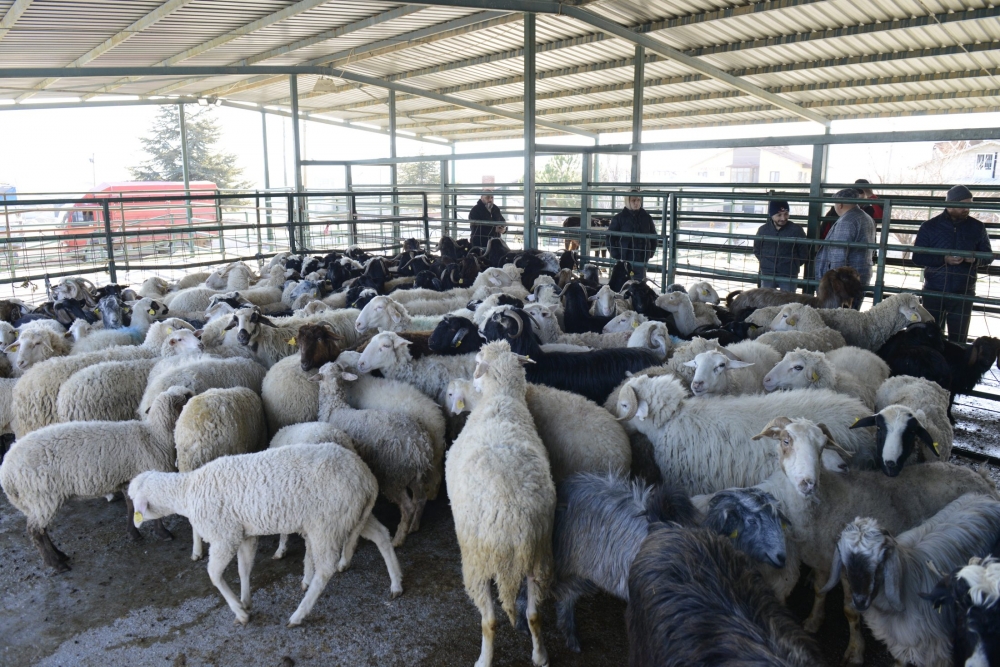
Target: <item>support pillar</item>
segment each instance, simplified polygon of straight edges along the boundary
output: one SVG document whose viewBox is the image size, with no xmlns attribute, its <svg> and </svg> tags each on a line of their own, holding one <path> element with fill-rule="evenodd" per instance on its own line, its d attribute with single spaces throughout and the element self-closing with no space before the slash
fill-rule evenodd
<svg viewBox="0 0 1000 667">
<path fill-rule="evenodd" d="M 537 237 L 535 225 L 535 136 L 536 120 L 535 115 L 536 97 L 536 18 L 534 13 L 524 13 L 524 20 L 524 188 L 524 244 L 526 248 L 537 248 Z"/>
<path fill-rule="evenodd" d="M 293 141 L 293 166 L 294 186 L 296 195 L 299 227 L 299 243 L 302 250 L 309 249 L 309 244 L 305 227 L 305 199 L 301 196 L 302 188 L 302 175 L 298 92 L 297 75 L 292 74 L 289 78 L 291 105 L 291 113 Z"/>
<path fill-rule="evenodd" d="M 813 149 L 809 197 L 822 197 L 822 185 L 826 178 L 827 159 L 829 146 L 825 144 L 814 144 Z M 818 202 L 810 202 L 809 207 L 807 237 L 818 240 L 821 222 L 820 218 L 824 215 L 823 205 Z M 813 260 L 809 260 L 806 264 L 805 280 L 810 280 L 814 278 Z M 815 291 L 813 287 L 805 286 L 804 293 L 811 294 Z"/>
<path fill-rule="evenodd" d="M 263 156 L 264 178 L 264 185 L 265 191 L 269 192 L 271 187 L 270 178 L 267 127 L 267 118 L 265 109 L 261 107 L 262 133 Z M 266 220 L 267 226 L 266 235 L 269 242 L 273 242 L 273 229 L 270 227 L 271 223 L 271 197 L 267 194 L 264 201 L 265 202 Z"/>
<path fill-rule="evenodd" d="M 184 105 L 178 103 L 179 125 L 181 155 L 182 177 L 186 199 L 186 216 L 189 233 L 188 244 L 190 253 L 194 255 L 194 231 L 191 201 L 189 161 L 189 154 L 186 127 L 186 119 Z"/>
<path fill-rule="evenodd" d="M 637 151 L 632 155 L 631 166 L 631 183 L 636 186 L 640 181 L 641 153 L 638 149 L 641 140 L 644 94 L 644 47 L 640 45 L 635 46 L 632 121 L 632 147 Z"/>
<path fill-rule="evenodd" d="M 579 242 L 580 269 L 585 262 L 584 258 L 588 253 L 589 240 L 588 235 L 588 231 L 590 227 L 590 196 L 582 193 L 581 198 L 580 229 Z M 589 188 L 591 177 L 591 153 L 586 152 L 582 154 L 581 177 L 581 188 L 585 194 Z"/>
<path fill-rule="evenodd" d="M 399 219 L 399 200 L 397 188 L 397 165 L 393 162 L 390 166 L 390 181 L 392 193 L 392 235 L 395 253 L 401 252 L 401 234 Z M 390 158 L 394 160 L 397 156 L 396 108 L 395 90 L 389 89 L 388 94 L 389 124 L 389 146 Z"/>
</svg>

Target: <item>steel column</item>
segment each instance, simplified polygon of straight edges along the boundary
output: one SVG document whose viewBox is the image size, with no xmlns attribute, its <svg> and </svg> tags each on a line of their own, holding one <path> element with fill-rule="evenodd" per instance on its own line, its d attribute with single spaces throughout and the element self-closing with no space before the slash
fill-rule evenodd
<svg viewBox="0 0 1000 667">
<path fill-rule="evenodd" d="M 357 217 L 356 200 L 353 195 L 348 195 L 348 214 L 349 218 L 348 233 L 348 245 L 353 247 L 357 242 Z M 345 189 L 350 193 L 353 187 L 352 168 L 350 165 L 345 165 Z"/>
<path fill-rule="evenodd" d="M 639 146 L 641 142 L 644 94 L 644 73 L 645 47 L 637 44 L 635 48 L 634 76 L 632 114 L 632 146 Z M 640 180 L 641 151 L 637 150 L 632 156 L 631 165 L 631 183 L 637 186 Z"/>
<path fill-rule="evenodd" d="M 579 254 L 581 262 L 581 269 L 588 251 L 589 242 L 588 233 L 590 226 L 590 199 L 589 195 L 581 194 L 581 207 L 580 224 L 579 247 Z M 585 152 L 582 156 L 581 173 L 581 189 L 585 192 L 589 189 L 591 178 L 591 154 Z"/>
<path fill-rule="evenodd" d="M 813 149 L 809 197 L 820 197 L 822 193 L 822 184 L 825 180 L 828 152 L 828 144 L 814 144 Z M 818 202 L 810 202 L 808 211 L 807 234 L 808 238 L 818 239 L 821 223 L 820 219 L 824 213 L 822 204 Z M 812 279 L 813 267 L 813 261 L 809 260 L 806 264 L 804 279 L 808 281 Z M 807 285 L 803 287 L 804 293 L 812 294 L 814 290 Z"/>
<path fill-rule="evenodd" d="M 265 190 L 269 192 L 271 187 L 270 182 L 267 129 L 267 114 L 263 106 L 261 109 L 262 131 L 263 160 L 264 174 L 264 184 Z M 269 242 L 273 241 L 273 231 L 271 227 L 271 199 L 268 194 L 264 199 L 266 212 L 267 230 L 267 238 Z"/>
<path fill-rule="evenodd" d="M 190 254 L 194 255 L 194 232 L 191 202 L 189 159 L 189 153 L 186 128 L 186 117 L 184 104 L 178 104 L 179 126 L 181 153 L 182 178 L 187 199 L 186 212 L 187 223 L 189 231 L 189 238 L 188 242 Z"/>
<path fill-rule="evenodd" d="M 302 167 L 300 137 L 298 94 L 297 75 L 291 74 L 289 78 L 291 104 L 293 145 L 293 169 L 295 193 L 302 193 Z M 309 246 L 304 226 L 305 218 L 304 212 L 305 204 L 303 198 L 297 197 L 298 220 L 300 224 L 299 233 L 300 244 L 304 252 Z"/>
<path fill-rule="evenodd" d="M 397 137 L 396 124 L 396 96 L 394 90 L 388 90 L 389 125 L 389 150 L 391 159 L 395 159 L 397 155 L 397 148 L 396 141 Z M 397 188 L 397 165 L 393 162 L 390 166 L 390 181 L 392 194 L 392 218 L 399 218 L 399 200 Z M 399 221 L 394 220 L 392 226 L 393 241 L 396 252 L 400 252 L 400 239 L 401 233 Z"/>
<path fill-rule="evenodd" d="M 448 161 L 442 159 L 439 163 L 440 199 L 440 206 L 441 226 L 440 233 L 442 237 L 448 235 L 448 197 L 447 193 L 448 181 Z"/>
<path fill-rule="evenodd" d="M 890 199 L 883 202 L 883 214 L 881 222 L 881 230 L 879 242 L 879 254 L 875 279 L 873 299 L 873 305 L 880 303 L 883 297 L 883 286 L 886 262 L 887 258 L 887 248 L 891 223 L 891 213 L 892 203 Z"/>
<path fill-rule="evenodd" d="M 524 244 L 526 248 L 537 248 L 534 219 L 535 215 L 535 141 L 536 121 L 535 117 L 536 87 L 536 16 L 532 13 L 525 13 L 524 18 L 524 145 Z"/>
<path fill-rule="evenodd" d="M 678 232 L 678 209 L 680 205 L 678 195 L 672 192 L 668 197 L 669 217 L 669 231 L 668 246 L 669 254 L 667 258 L 667 265 L 666 284 L 673 284 L 676 280 Z"/>
</svg>

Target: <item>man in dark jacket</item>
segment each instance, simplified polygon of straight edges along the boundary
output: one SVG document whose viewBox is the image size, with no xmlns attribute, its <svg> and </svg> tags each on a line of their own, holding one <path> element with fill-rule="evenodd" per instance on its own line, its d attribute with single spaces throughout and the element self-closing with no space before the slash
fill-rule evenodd
<svg viewBox="0 0 1000 667">
<path fill-rule="evenodd" d="M 964 256 L 914 252 L 911 258 L 915 265 L 924 267 L 924 290 L 941 294 L 923 297 L 923 305 L 935 318 L 942 330 L 947 326 L 948 339 L 965 344 L 971 319 L 972 302 L 961 298 L 947 298 L 945 293 L 970 297 L 975 294 L 978 266 L 991 263 Z M 914 243 L 915 248 L 933 248 L 960 251 L 993 252 L 984 223 L 969 216 L 969 209 L 960 204 L 972 202 L 972 194 L 967 187 L 957 184 L 946 193 L 946 210 L 922 224 Z"/>
<path fill-rule="evenodd" d="M 506 231 L 506 227 L 495 223 L 506 222 L 499 208 L 495 205 L 493 195 L 489 192 L 485 192 L 477 203 L 471 210 L 469 214 L 469 221 L 481 221 L 487 224 L 470 224 L 470 242 L 472 246 L 486 248 L 490 238 L 500 238 L 501 234 Z"/>
<path fill-rule="evenodd" d="M 620 232 L 624 235 L 609 235 L 608 246 L 612 258 L 633 263 L 633 279 L 644 280 L 646 273 L 645 264 L 654 253 L 657 245 L 655 239 L 637 238 L 627 234 L 656 234 L 656 228 L 651 216 L 642 206 L 642 197 L 637 194 L 639 190 L 632 190 L 625 208 L 613 217 L 608 229 L 609 232 Z"/>
<path fill-rule="evenodd" d="M 759 228 L 753 246 L 753 251 L 759 262 L 760 268 L 760 286 L 792 292 L 796 290 L 794 280 L 798 278 L 800 268 L 808 257 L 808 244 L 804 242 L 795 242 L 790 239 L 805 239 L 806 235 L 801 226 L 789 221 L 789 206 L 787 201 L 776 200 L 769 202 L 769 220 Z"/>
</svg>

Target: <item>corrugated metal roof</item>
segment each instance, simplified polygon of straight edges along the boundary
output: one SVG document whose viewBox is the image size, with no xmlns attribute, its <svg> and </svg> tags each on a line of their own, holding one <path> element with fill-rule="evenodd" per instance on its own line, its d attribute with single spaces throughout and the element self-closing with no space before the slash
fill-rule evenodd
<svg viewBox="0 0 1000 667">
<path fill-rule="evenodd" d="M 222 65 L 247 64 L 280 66 L 324 64 L 511 112 L 523 111 L 523 17 L 471 8 L 353 0 L 103 0 L 34 0 L 21 15 L 0 26 L 0 68 L 81 66 Z M 1000 9 L 983 0 L 601 0 L 585 4 L 588 10 L 833 119 L 1000 110 Z M 563 15 L 537 16 L 537 107 L 539 118 L 595 132 L 631 130 L 634 44 Z M 658 53 L 646 52 L 643 125 L 645 129 L 791 121 L 799 117 Z M 48 99 L 105 94 L 188 96 L 213 95 L 236 101 L 289 108 L 289 86 L 287 76 L 171 76 L 136 78 L 7 79 L 0 82 L 0 99 L 42 102 Z M 398 127 L 461 141 L 519 135 L 519 121 L 420 96 L 397 93 Z M 387 127 L 387 90 L 329 78 L 315 91 L 320 76 L 303 75 L 298 79 L 302 112 Z M 13 5 L 12 0 L 0 0 L 0 21 Z"/>
</svg>

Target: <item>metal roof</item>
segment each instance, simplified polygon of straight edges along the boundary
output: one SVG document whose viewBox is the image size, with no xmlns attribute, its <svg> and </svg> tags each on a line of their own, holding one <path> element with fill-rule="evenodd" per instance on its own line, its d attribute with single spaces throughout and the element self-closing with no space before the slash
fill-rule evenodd
<svg viewBox="0 0 1000 667">
<path fill-rule="evenodd" d="M 396 84 L 397 129 L 456 141 L 521 136 L 523 103 L 523 13 L 537 10 L 537 114 L 539 135 L 560 134 L 560 127 L 586 133 L 629 132 L 632 126 L 634 40 L 645 41 L 643 129 L 798 121 L 804 116 L 829 120 L 1000 110 L 1000 10 L 984 0 L 668 0 L 576 0 L 561 4 L 544 0 L 445 0 L 420 5 L 364 0 L 0 0 L 0 103 L 36 104 L 60 100 L 104 101 L 123 95 L 147 99 L 215 97 L 231 102 L 290 109 L 289 76 L 274 68 L 320 68 L 299 71 L 299 110 L 310 117 L 388 128 L 388 84 Z M 59 68 L 35 76 L 34 68 Z"/>
</svg>

